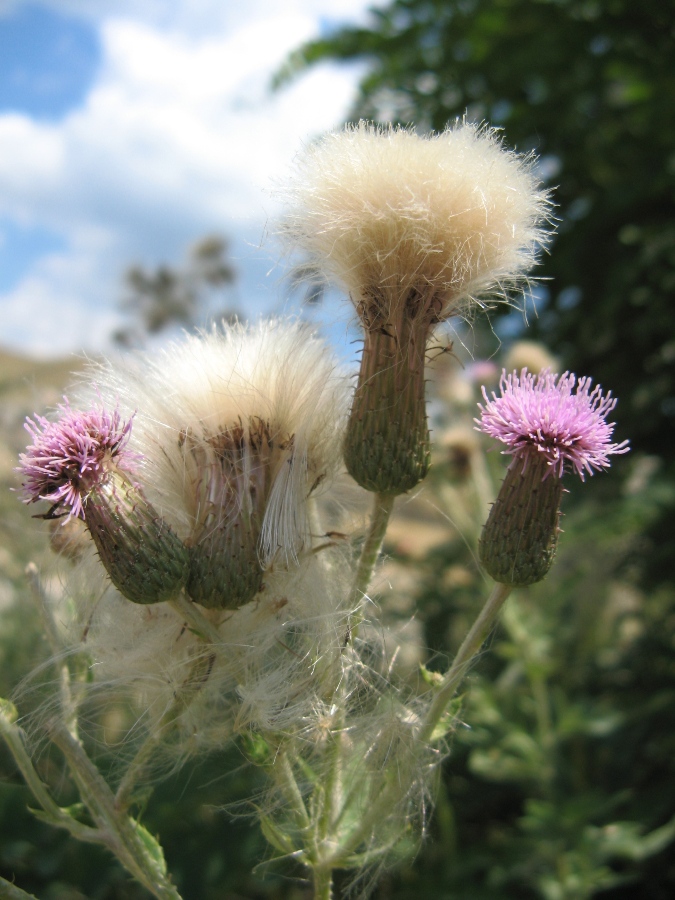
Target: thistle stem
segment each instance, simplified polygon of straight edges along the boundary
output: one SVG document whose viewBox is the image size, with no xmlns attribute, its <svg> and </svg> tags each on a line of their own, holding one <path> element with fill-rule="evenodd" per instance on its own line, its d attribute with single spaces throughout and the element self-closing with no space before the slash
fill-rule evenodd
<svg viewBox="0 0 675 900">
<path fill-rule="evenodd" d="M 440 720 L 458 685 L 466 674 L 468 665 L 475 656 L 493 626 L 504 603 L 511 591 L 511 587 L 500 584 L 496 584 L 489 598 L 461 646 L 451 667 L 444 679 L 425 719 L 418 736 L 420 741 L 429 742 L 436 726 Z M 339 849 L 331 860 L 334 868 L 339 865 L 358 849 L 359 845 L 366 840 L 378 821 L 389 813 L 397 799 L 398 785 L 394 780 L 389 779 L 382 789 L 378 797 L 353 831 L 341 841 Z"/>
<path fill-rule="evenodd" d="M 318 867 L 313 870 L 313 886 L 314 884 L 313 900 L 332 900 L 332 869 L 328 868 Z"/>
<path fill-rule="evenodd" d="M 287 755 L 284 751 L 280 751 L 275 760 L 274 771 L 278 782 L 291 806 L 296 823 L 296 825 L 306 838 L 307 832 L 311 826 L 311 821 L 301 793 Z"/>
<path fill-rule="evenodd" d="M 181 593 L 169 602 L 174 609 L 187 623 L 190 627 L 203 641 L 213 644 L 217 646 L 222 643 L 222 639 L 217 629 L 195 604 L 186 597 L 184 593 Z"/>
<path fill-rule="evenodd" d="M 216 655 L 212 655 L 200 657 L 192 667 L 188 677 L 177 691 L 174 701 L 161 718 L 156 728 L 140 747 L 121 779 L 115 797 L 116 808 L 122 810 L 128 808 L 131 795 L 136 784 L 152 757 L 153 752 L 165 739 L 167 731 L 173 726 L 180 715 L 192 702 L 203 685 L 208 680 Z"/>
<path fill-rule="evenodd" d="M 340 697 L 342 705 L 338 713 L 338 727 L 331 732 L 332 744 L 327 751 L 328 763 L 325 780 L 323 786 L 323 799 L 321 813 L 319 820 L 320 837 L 324 839 L 328 838 L 334 825 L 335 812 L 340 808 L 342 796 L 342 750 L 343 736 L 342 731 L 345 713 L 344 704 L 344 698 Z M 338 690 L 339 694 L 343 693 Z"/>
<path fill-rule="evenodd" d="M 505 601 L 511 592 L 512 586 L 496 583 L 487 601 L 463 642 L 450 668 L 443 679 L 425 719 L 418 738 L 425 742 L 430 740 L 436 727 L 443 715 L 458 686 L 466 674 L 469 665 L 480 649 L 485 639 L 494 625 Z"/>
<path fill-rule="evenodd" d="M 59 807 L 40 778 L 25 747 L 23 730 L 12 721 L 16 715 L 14 707 L 7 701 L 1 700 L 0 705 L 0 735 L 5 741 L 28 787 L 44 812 L 54 825 L 67 829 L 73 837 L 89 842 L 97 842 L 100 837 L 98 830 L 79 822 Z"/>
<path fill-rule="evenodd" d="M 56 622 L 41 582 L 38 569 L 34 562 L 30 562 L 26 567 L 25 572 L 32 595 L 39 609 L 49 645 L 54 657 L 59 679 L 59 696 L 64 719 L 71 733 L 77 737 L 78 731 L 77 704 L 74 698 L 71 683 L 71 672 L 68 664 L 65 660 L 59 664 L 58 660 L 63 656 L 63 645 Z"/>
<path fill-rule="evenodd" d="M 393 507 L 395 498 L 394 494 L 375 493 L 373 497 L 373 508 L 369 526 L 361 552 L 352 589 L 352 600 L 354 611 L 350 623 L 352 637 L 362 618 L 362 607 L 383 542 Z"/>
<path fill-rule="evenodd" d="M 127 808 L 131 794 L 138 779 L 148 763 L 154 750 L 162 741 L 168 728 L 172 726 L 180 714 L 192 701 L 209 676 L 215 659 L 215 653 L 199 658 L 192 668 L 188 677 L 176 694 L 174 702 L 162 717 L 156 729 L 140 747 L 121 780 L 115 798 L 115 805 L 117 809 L 123 810 Z M 212 645 L 221 643 L 221 638 L 216 628 L 183 593 L 171 601 L 171 605 L 205 643 Z"/>
<path fill-rule="evenodd" d="M 342 867 L 350 855 L 356 851 L 361 843 L 367 841 L 377 823 L 390 814 L 397 798 L 397 793 L 400 789 L 396 781 L 386 777 L 387 773 L 385 773 L 384 783 L 377 799 L 361 817 L 359 822 L 356 826 L 340 843 L 339 847 L 331 859 L 332 868 Z"/>
<path fill-rule="evenodd" d="M 81 744 L 61 722 L 53 721 L 49 730 L 52 741 L 62 751 L 82 799 L 97 826 L 100 835 L 99 842 L 108 847 L 131 874 L 159 900 L 181 900 L 180 894 L 168 880 L 163 864 L 151 851 L 139 833 L 137 823 L 125 813 L 116 808 L 114 795 L 96 767 L 89 758 Z"/>
<path fill-rule="evenodd" d="M 389 493 L 374 493 L 372 514 L 359 559 L 351 593 L 351 613 L 348 630 L 348 641 L 352 641 L 363 618 L 363 604 L 384 539 L 396 496 Z M 325 780 L 322 786 L 322 797 L 321 812 L 318 819 L 318 841 L 321 846 L 331 839 L 336 811 L 340 811 L 342 790 L 343 742 L 342 733 L 346 712 L 346 700 L 344 684 L 341 679 L 335 691 L 334 697 L 336 726 L 333 730 L 333 742 L 329 752 L 328 767 Z M 314 870 L 314 882 L 315 900 L 330 900 L 332 889 L 332 867 L 325 868 L 325 864 L 316 866 Z"/>
</svg>

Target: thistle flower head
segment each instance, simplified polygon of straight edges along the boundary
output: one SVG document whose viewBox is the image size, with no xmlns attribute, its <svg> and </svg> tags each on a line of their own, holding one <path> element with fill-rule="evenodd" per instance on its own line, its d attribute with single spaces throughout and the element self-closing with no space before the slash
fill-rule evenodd
<svg viewBox="0 0 675 900">
<path fill-rule="evenodd" d="M 392 306 L 408 303 L 410 316 L 427 316 L 432 323 L 457 312 L 463 300 L 483 293 L 518 286 L 535 259 L 537 247 L 547 241 L 548 196 L 539 188 L 530 160 L 505 149 L 493 129 L 461 122 L 439 134 L 421 137 L 407 128 L 379 127 L 362 122 L 311 145 L 298 161 L 296 177 L 290 188 L 291 207 L 284 230 L 329 274 L 335 276 L 349 291 L 366 328 L 383 326 L 392 316 Z"/>
<path fill-rule="evenodd" d="M 548 465 L 545 475 L 553 474 L 560 479 L 567 468 L 573 470 L 584 480 L 585 475 L 610 467 L 609 455 L 628 452 L 628 441 L 611 443 L 615 423 L 606 422 L 606 416 L 615 408 L 616 400 L 610 394 L 604 396 L 599 385 L 591 390 L 591 379 L 585 376 L 578 380 L 574 374 L 567 372 L 560 376 L 546 370 L 535 376 L 523 368 L 520 374 L 503 371 L 500 382 L 501 396 L 497 397 L 493 391 L 491 400 L 483 387 L 485 406 L 480 405 L 481 418 L 475 420 L 478 429 L 507 445 L 503 452 L 523 461 L 523 471 L 533 459 L 544 459 Z"/>
<path fill-rule="evenodd" d="M 191 337 L 152 357 L 143 357 L 120 368 L 110 364 L 96 378 L 107 390 L 138 411 L 132 442 L 144 459 L 140 475 L 147 498 L 188 546 L 192 564 L 187 589 L 193 600 L 207 607 L 236 608 L 248 602 L 261 590 L 263 573 L 275 558 L 283 564 L 297 562 L 298 554 L 308 542 L 307 500 L 313 492 L 338 466 L 348 384 L 325 347 L 304 325 L 268 320 L 256 326 L 232 326 Z"/>
<path fill-rule="evenodd" d="M 55 422 L 38 415 L 33 419 L 27 418 L 25 426 L 33 441 L 20 456 L 20 471 L 24 478 L 23 486 L 26 504 L 46 500 L 53 504 L 48 516 L 65 515 L 84 519 L 87 498 L 92 488 L 106 481 L 112 469 L 118 466 L 133 467 L 135 456 L 127 447 L 132 425 L 132 417 L 123 423 L 118 407 L 109 413 L 102 405 L 84 412 L 72 409 L 67 398 L 58 408 L 60 416 Z"/>
</svg>

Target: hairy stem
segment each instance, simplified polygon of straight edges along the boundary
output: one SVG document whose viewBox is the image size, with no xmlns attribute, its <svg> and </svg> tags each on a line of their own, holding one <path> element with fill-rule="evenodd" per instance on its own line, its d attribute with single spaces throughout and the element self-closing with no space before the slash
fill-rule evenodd
<svg viewBox="0 0 675 900">
<path fill-rule="evenodd" d="M 323 793 L 323 801 L 319 823 L 319 839 L 325 839 L 329 837 L 334 826 L 335 812 L 340 809 L 342 797 L 342 774 L 343 764 L 342 760 L 343 744 L 343 738 L 342 729 L 345 715 L 344 704 L 339 713 L 339 721 L 338 728 L 331 731 L 331 746 L 327 749 L 328 765 L 325 781 L 322 787 Z"/>
<path fill-rule="evenodd" d="M 174 609 L 187 623 L 192 631 L 196 634 L 204 641 L 217 646 L 223 641 L 217 629 L 195 604 L 187 598 L 186 594 L 182 593 L 169 602 Z"/>
<path fill-rule="evenodd" d="M 469 664 L 473 660 L 496 621 L 503 605 L 512 590 L 510 586 L 496 583 L 487 601 L 459 649 L 452 665 L 444 677 L 425 719 L 418 738 L 425 742 L 430 740 L 458 686 L 466 674 Z"/>
<path fill-rule="evenodd" d="M 489 598 L 461 646 L 450 669 L 444 678 L 422 726 L 418 737 L 420 741 L 429 742 L 437 725 L 465 674 L 469 664 L 480 649 L 485 638 L 492 628 L 505 601 L 512 589 L 508 586 L 496 584 Z M 379 820 L 387 816 L 395 803 L 400 789 L 395 780 L 389 779 L 383 787 L 377 799 L 350 834 L 340 842 L 340 846 L 330 861 L 334 868 L 340 866 L 366 840 Z"/>
<path fill-rule="evenodd" d="M 174 725 L 181 714 L 192 702 L 208 679 L 215 659 L 215 653 L 199 658 L 192 667 L 188 677 L 177 691 L 174 701 L 161 718 L 157 726 L 140 747 L 121 780 L 115 796 L 115 806 L 122 811 L 127 808 L 135 785 L 152 759 L 153 753 L 165 738 L 168 730 Z"/>
<path fill-rule="evenodd" d="M 35 768 L 25 746 L 23 730 L 13 722 L 17 714 L 12 704 L 4 700 L 0 700 L 0 735 L 5 741 L 21 774 L 35 799 L 53 824 L 67 829 L 72 836 L 87 842 L 96 842 L 100 840 L 99 831 L 79 822 L 61 808 L 52 797 Z"/>
<path fill-rule="evenodd" d="M 303 798 L 294 775 L 291 764 L 285 751 L 281 750 L 276 757 L 274 764 L 274 772 L 278 783 L 291 807 L 296 824 L 306 840 L 311 826 L 311 821 Z"/>
<path fill-rule="evenodd" d="M 375 493 L 373 497 L 373 509 L 369 526 L 361 552 L 352 589 L 352 600 L 354 611 L 350 624 L 352 637 L 362 618 L 362 607 L 384 539 L 391 514 L 395 498 L 394 494 L 387 494 Z"/>
<path fill-rule="evenodd" d="M 40 612 L 45 631 L 50 648 L 54 656 L 59 678 L 59 697 L 64 720 L 72 735 L 77 736 L 78 732 L 77 703 L 74 698 L 71 683 L 71 672 L 67 661 L 57 662 L 63 655 L 63 645 L 56 622 L 41 582 L 38 569 L 34 562 L 30 562 L 25 570 L 31 592 Z"/>
<path fill-rule="evenodd" d="M 131 874 L 159 900 L 181 900 L 180 895 L 168 879 L 163 864 L 151 850 L 139 833 L 137 824 L 124 812 L 116 808 L 114 795 L 97 769 L 85 752 L 81 744 L 61 722 L 53 721 L 49 730 L 52 741 L 62 751 L 81 797 L 101 834 L 101 843 L 108 847 Z"/>
<path fill-rule="evenodd" d="M 332 730 L 332 740 L 328 753 L 328 766 L 324 782 L 314 791 L 321 790 L 320 813 L 317 820 L 317 843 L 319 847 L 324 847 L 333 842 L 336 816 L 343 812 L 342 805 L 343 731 L 346 714 L 347 699 L 345 685 L 341 678 L 333 694 L 334 724 Z M 351 592 L 351 610 L 346 643 L 353 641 L 363 617 L 363 604 L 384 539 L 396 496 L 386 493 L 374 493 L 372 514 L 361 551 Z M 332 866 L 326 867 L 326 863 L 317 861 L 314 871 L 314 882 L 315 898 L 330 899 L 332 888 Z"/>
<path fill-rule="evenodd" d="M 332 868 L 315 867 L 313 871 L 313 900 L 332 900 Z"/>
</svg>

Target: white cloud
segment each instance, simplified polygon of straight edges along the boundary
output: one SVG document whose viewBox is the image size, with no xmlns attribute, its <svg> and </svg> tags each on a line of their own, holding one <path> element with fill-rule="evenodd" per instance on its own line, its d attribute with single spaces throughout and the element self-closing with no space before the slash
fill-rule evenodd
<svg viewBox="0 0 675 900">
<path fill-rule="evenodd" d="M 65 240 L 67 250 L 37 261 L 13 291 L 0 298 L 3 311 L 3 344 L 11 340 L 35 352 L 50 353 L 86 347 L 97 350 L 110 330 L 121 272 L 128 263 L 177 259 L 190 241 L 215 230 L 231 236 L 240 270 L 250 264 L 255 274 L 244 275 L 244 283 L 259 282 L 260 253 L 247 245 L 257 243 L 276 204 L 266 191 L 286 170 L 302 142 L 340 122 L 353 99 L 357 70 L 326 66 L 313 71 L 285 91 L 269 96 L 269 76 L 300 42 L 316 35 L 322 0 L 286 2 L 282 8 L 269 0 L 252 0 L 234 13 L 230 3 L 133 3 L 134 18 L 106 17 L 106 10 L 124 8 L 124 4 L 87 1 L 86 8 L 100 10 L 101 67 L 83 105 L 56 123 L 38 122 L 17 114 L 0 115 L 0 214 L 22 223 L 52 230 Z M 193 27 L 210 11 L 227 30 L 174 27 L 194 11 Z M 170 29 L 156 25 L 167 5 L 174 10 Z M 85 8 L 77 0 L 59 1 L 59 10 Z M 362 3 L 349 0 L 339 11 L 362 10 Z"/>
<path fill-rule="evenodd" d="M 228 30 L 236 30 L 243 21 L 261 21 L 278 14 L 314 16 L 318 14 L 332 20 L 363 21 L 368 7 L 374 4 L 359 0 L 335 0 L 331 3 L 314 0 L 267 0 L 249 0 L 245 3 L 237 3 L 230 0 L 0 0 L 0 16 L 11 13 L 22 6 L 37 5 L 53 9 L 57 13 L 71 15 L 97 23 L 114 18 L 131 18 L 163 31 L 174 30 L 193 36 L 207 35 Z"/>
</svg>

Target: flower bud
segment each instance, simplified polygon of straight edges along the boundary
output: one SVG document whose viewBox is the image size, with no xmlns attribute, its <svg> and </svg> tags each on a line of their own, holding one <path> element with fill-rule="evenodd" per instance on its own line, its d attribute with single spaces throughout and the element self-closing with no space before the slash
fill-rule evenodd
<svg viewBox="0 0 675 900">
<path fill-rule="evenodd" d="M 260 419 L 254 419 L 245 428 L 241 422 L 217 435 L 199 440 L 191 433 L 185 434 L 184 447 L 201 473 L 197 489 L 200 495 L 198 520 L 188 543 L 190 547 L 190 574 L 186 589 L 192 600 L 208 608 L 236 609 L 251 601 L 261 589 L 264 571 L 258 552 L 258 545 L 271 484 L 275 449 L 268 425 Z"/>
<path fill-rule="evenodd" d="M 508 469 L 497 498 L 492 507 L 479 542 L 479 559 L 489 575 L 497 582 L 515 587 L 530 585 L 541 580 L 546 576 L 554 561 L 559 531 L 560 503 L 563 490 L 561 480 L 551 473 L 551 468 L 544 458 L 529 460 L 524 471 L 520 462 L 515 460 Z"/>
<path fill-rule="evenodd" d="M 184 587 L 188 573 L 188 551 L 177 536 L 146 500 L 138 487 L 120 469 L 111 472 L 106 480 L 94 486 L 87 498 L 85 520 L 98 551 L 99 556 L 115 587 L 128 599 L 136 603 L 151 604 L 171 599 Z"/>
<path fill-rule="evenodd" d="M 513 459 L 483 531 L 479 546 L 480 559 L 488 572 L 497 582 L 514 586 L 533 584 L 545 577 L 553 562 L 559 530 L 559 509 L 562 492 L 561 479 L 565 471 L 575 471 L 583 481 L 585 475 L 610 467 L 609 455 L 628 452 L 627 442 L 611 443 L 614 423 L 607 423 L 606 416 L 617 403 L 610 395 L 604 396 L 597 385 L 592 391 L 590 378 L 579 378 L 566 372 L 561 377 L 546 370 L 535 376 L 524 369 L 520 374 L 503 372 L 500 382 L 501 394 L 490 399 L 483 388 L 485 407 L 480 404 L 481 418 L 476 420 L 477 428 L 502 442 Z"/>
<path fill-rule="evenodd" d="M 373 326 L 366 334 L 358 382 L 347 427 L 344 452 L 346 468 L 359 485 L 372 492 L 400 494 L 412 489 L 425 477 L 429 464 L 429 435 L 426 413 L 424 371 L 427 324 L 420 328 L 404 319 L 389 325 L 391 333 L 384 324 Z"/>
<path fill-rule="evenodd" d="M 187 551 L 180 540 L 146 500 L 140 487 L 132 481 L 129 473 L 139 456 L 126 448 L 131 429 L 131 419 L 123 425 L 117 408 L 112 414 L 101 408 L 83 412 L 72 410 L 67 400 L 59 407 L 60 417 L 55 423 L 37 415 L 36 421 L 27 419 L 26 427 L 34 441 L 20 457 L 27 504 L 47 499 L 53 505 L 43 518 L 54 519 L 65 516 L 67 522 L 74 518 L 81 518 L 91 533 L 101 559 L 113 583 L 127 599 L 144 604 L 161 602 L 174 596 L 183 586 L 187 577 Z"/>
</svg>

